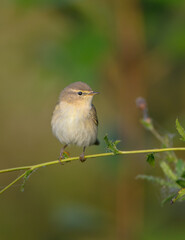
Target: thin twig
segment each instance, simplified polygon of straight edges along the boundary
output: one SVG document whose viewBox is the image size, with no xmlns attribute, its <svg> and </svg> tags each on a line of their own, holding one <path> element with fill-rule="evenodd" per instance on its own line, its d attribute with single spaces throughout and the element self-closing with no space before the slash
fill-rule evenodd
<svg viewBox="0 0 185 240">
<path fill-rule="evenodd" d="M 0 173 L 3 173 L 16 171 L 23 170 L 27 170 L 32 168 L 32 166 L 24 166 L 22 167 L 18 167 L 6 169 L 0 170 Z"/>
<path fill-rule="evenodd" d="M 13 181 L 1 190 L 0 193 L 1 194 L 9 188 L 18 181 L 26 175 L 26 172 L 23 173 L 23 174 L 18 177 Z"/>
<path fill-rule="evenodd" d="M 168 148 L 156 149 L 140 150 L 122 151 L 118 151 L 118 155 L 138 154 L 145 153 L 158 153 L 162 152 L 181 151 L 185 151 L 185 147 L 176 147 L 172 148 Z M 59 162 L 58 160 L 53 160 L 55 161 L 46 162 L 34 165 L 29 166 L 25 166 L 12 168 L 0 170 L 0 173 L 5 173 L 14 171 L 27 170 L 34 170 L 39 168 L 48 166 L 56 164 L 60 163 Z M 109 153 L 104 153 L 89 155 L 85 156 L 86 159 L 91 158 L 95 158 L 108 156 L 112 156 L 115 154 L 112 152 L 107 152 Z M 2 193 L 9 188 L 18 181 L 22 178 L 27 174 L 27 171 L 24 172 L 24 173 L 17 178 L 4 188 L 0 191 L 0 195 Z M 64 163 L 67 162 L 72 161 L 79 160 L 79 157 L 73 157 L 69 158 L 63 159 L 60 161 Z"/>
</svg>

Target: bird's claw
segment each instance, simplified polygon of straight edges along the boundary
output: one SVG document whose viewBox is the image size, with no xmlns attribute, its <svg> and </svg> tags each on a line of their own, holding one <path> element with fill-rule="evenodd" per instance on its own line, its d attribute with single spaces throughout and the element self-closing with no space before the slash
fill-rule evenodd
<svg viewBox="0 0 185 240">
<path fill-rule="evenodd" d="M 85 156 L 83 155 L 85 154 L 81 154 L 79 158 L 81 162 L 85 162 L 86 160 Z"/>
<path fill-rule="evenodd" d="M 65 151 L 64 151 L 60 153 L 59 159 L 59 163 L 62 165 L 64 165 L 64 161 L 63 163 L 62 160 L 70 156 L 69 152 Z"/>
<path fill-rule="evenodd" d="M 64 162 L 63 164 L 62 159 L 64 159 L 63 155 L 62 157 L 61 155 L 59 158 L 59 163 L 62 165 L 64 165 Z"/>
</svg>

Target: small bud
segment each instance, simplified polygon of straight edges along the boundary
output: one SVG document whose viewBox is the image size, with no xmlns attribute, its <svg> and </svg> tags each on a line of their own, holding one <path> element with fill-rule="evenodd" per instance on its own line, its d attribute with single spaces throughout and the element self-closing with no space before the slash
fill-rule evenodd
<svg viewBox="0 0 185 240">
<path fill-rule="evenodd" d="M 141 97 L 138 97 L 136 100 L 136 105 L 143 113 L 143 120 L 149 123 L 151 122 L 151 119 L 148 114 L 147 104 L 145 99 Z"/>
<path fill-rule="evenodd" d="M 143 110 L 147 108 L 147 104 L 145 99 L 141 97 L 138 97 L 136 100 L 136 105 L 139 109 Z"/>
</svg>

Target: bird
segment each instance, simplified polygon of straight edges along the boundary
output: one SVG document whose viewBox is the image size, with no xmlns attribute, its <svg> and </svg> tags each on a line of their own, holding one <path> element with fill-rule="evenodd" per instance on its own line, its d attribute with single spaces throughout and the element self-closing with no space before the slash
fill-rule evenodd
<svg viewBox="0 0 185 240">
<path fill-rule="evenodd" d="M 68 145 L 76 145 L 80 147 L 83 147 L 83 151 L 79 158 L 81 162 L 85 162 L 85 150 L 88 146 L 93 145 L 99 145 L 99 141 L 97 137 L 98 131 L 98 119 L 96 109 L 92 103 L 93 97 L 99 93 L 92 90 L 90 86 L 83 82 L 79 81 L 71 84 L 64 88 L 61 92 L 59 98 L 52 115 L 51 123 L 52 131 L 54 135 L 63 145 L 63 146 L 60 152 L 59 161 L 63 158 L 63 154 L 65 150 Z"/>
</svg>

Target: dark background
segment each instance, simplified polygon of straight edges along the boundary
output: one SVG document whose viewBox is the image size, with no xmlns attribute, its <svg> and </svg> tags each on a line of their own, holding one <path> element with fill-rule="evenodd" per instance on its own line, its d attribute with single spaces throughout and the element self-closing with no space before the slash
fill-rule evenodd
<svg viewBox="0 0 185 240">
<path fill-rule="evenodd" d="M 34 164 L 57 159 L 62 145 L 52 136 L 50 122 L 53 110 L 61 90 L 70 83 L 77 81 L 84 81 L 101 94 L 95 97 L 94 102 L 98 113 L 100 147 L 94 146 L 87 149 L 87 154 L 106 152 L 103 136 L 107 133 L 112 140 L 122 139 L 119 148 L 123 150 L 154 148 L 161 145 L 140 125 L 141 114 L 135 105 L 135 99 L 139 96 L 145 97 L 148 103 L 150 115 L 155 121 L 161 133 L 171 132 L 176 134 L 175 119 L 179 117 L 181 124 L 185 126 L 185 102 L 184 98 L 185 86 L 185 2 L 181 0 L 63 0 L 1 0 L 0 9 L 0 135 L 0 169 Z M 82 164 L 78 161 L 61 166 L 56 165 L 40 169 L 32 174 L 25 186 L 25 192 L 20 192 L 21 183 L 17 184 L 0 196 L 0 239 L 55 240 L 63 239 L 98 240 L 141 240 L 184 239 L 184 203 L 161 207 L 160 202 L 166 191 L 152 184 L 134 178 L 139 174 L 163 175 L 158 165 L 153 169 L 146 164 L 146 155 L 129 155 L 91 159 Z M 2 188 L 21 173 L 5 173 L 0 176 L 0 184 Z M 78 155 L 82 150 L 74 146 L 69 149 L 72 157 Z M 174 145 L 182 145 L 176 135 Z"/>
</svg>

